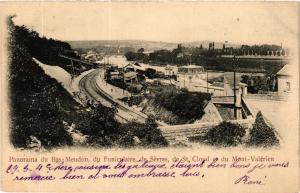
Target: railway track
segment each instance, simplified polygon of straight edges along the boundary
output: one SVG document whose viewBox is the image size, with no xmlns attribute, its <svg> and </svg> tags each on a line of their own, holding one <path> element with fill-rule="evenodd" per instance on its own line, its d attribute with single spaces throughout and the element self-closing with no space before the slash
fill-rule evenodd
<svg viewBox="0 0 300 193">
<path fill-rule="evenodd" d="M 99 86 L 96 81 L 97 76 L 99 75 L 100 69 L 91 72 L 82 78 L 79 83 L 80 89 L 89 99 L 94 100 L 104 105 L 105 106 L 110 107 L 114 104 L 115 105 L 117 105 L 118 112 L 117 112 L 116 116 L 126 122 L 135 121 L 141 122 L 145 122 L 147 118 L 147 116 L 139 112 L 137 112 L 121 102 L 117 100 L 112 98 L 109 94 L 105 93 Z"/>
</svg>

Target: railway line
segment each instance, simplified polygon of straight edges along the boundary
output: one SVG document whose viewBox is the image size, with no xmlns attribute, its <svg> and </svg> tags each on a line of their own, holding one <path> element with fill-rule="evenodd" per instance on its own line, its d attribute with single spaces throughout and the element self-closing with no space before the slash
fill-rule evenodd
<svg viewBox="0 0 300 193">
<path fill-rule="evenodd" d="M 97 83 L 96 80 L 101 70 L 102 69 L 96 69 L 85 76 L 80 80 L 79 85 L 80 89 L 90 100 L 94 100 L 104 105 L 104 106 L 111 107 L 112 105 L 116 105 L 118 110 L 116 116 L 120 119 L 125 122 L 135 121 L 142 122 L 142 123 L 146 121 L 147 117 L 146 115 L 140 112 L 138 112 L 126 105 L 120 101 L 113 98 L 108 94 L 101 89 Z"/>
</svg>

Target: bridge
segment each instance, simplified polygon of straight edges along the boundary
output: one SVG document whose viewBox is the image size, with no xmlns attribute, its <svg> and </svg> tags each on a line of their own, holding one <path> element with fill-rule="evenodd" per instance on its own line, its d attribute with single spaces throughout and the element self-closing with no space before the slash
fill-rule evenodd
<svg viewBox="0 0 300 193">
<path fill-rule="evenodd" d="M 85 61 L 78 59 L 67 56 L 60 54 L 58 56 L 65 59 L 70 60 L 72 62 L 76 62 L 92 66 L 96 65 L 90 62 L 86 61 Z"/>
</svg>

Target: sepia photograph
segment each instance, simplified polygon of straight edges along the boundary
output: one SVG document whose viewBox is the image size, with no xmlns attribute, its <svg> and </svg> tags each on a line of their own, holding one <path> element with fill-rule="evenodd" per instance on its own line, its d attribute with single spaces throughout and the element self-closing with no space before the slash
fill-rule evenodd
<svg viewBox="0 0 300 193">
<path fill-rule="evenodd" d="M 262 180 L 254 180 L 248 173 L 265 168 L 269 169 L 275 167 L 294 169 L 299 167 L 289 162 L 274 163 L 278 160 L 267 153 L 280 154 L 281 158 L 290 150 L 294 164 L 298 158 L 299 113 L 298 4 L 285 2 L 175 2 L 157 2 L 68 2 L 53 2 L 15 3 L 1 2 L 1 10 L 8 9 L 2 14 L 4 23 L 1 33 L 6 42 L 1 48 L 1 55 L 7 62 L 0 75 L 4 77 L 7 108 L 2 112 L 7 112 L 7 135 L 1 134 L 1 138 L 9 143 L 3 144 L 20 155 L 6 154 L 5 163 L 30 162 L 38 162 L 27 154 L 40 156 L 57 152 L 64 158 L 51 156 L 51 162 L 59 164 L 55 169 L 47 165 L 49 171 L 61 170 L 66 162 L 91 163 L 91 159 L 80 155 L 80 151 L 97 156 L 93 151 L 107 152 L 102 157 L 93 157 L 93 162 L 116 163 L 115 169 L 128 162 L 138 162 L 137 168 L 153 167 L 150 173 L 132 176 L 126 172 L 133 171 L 131 165 L 119 178 L 156 177 L 175 178 L 175 173 L 155 173 L 159 166 L 150 166 L 146 164 L 163 163 L 171 163 L 169 155 L 174 156 L 170 171 L 179 164 L 197 162 L 180 176 L 199 176 L 205 180 L 207 174 L 193 173 L 187 174 L 187 171 L 205 166 L 209 168 L 228 168 L 229 164 L 221 165 L 225 158 L 213 158 L 205 155 L 216 152 L 229 156 L 234 163 L 229 168 L 249 168 L 253 165 L 234 165 L 243 162 L 271 162 L 271 165 L 257 165 L 245 175 L 232 181 L 237 185 L 246 184 L 265 185 L 270 177 L 261 173 Z M 133 155 L 140 155 L 140 151 L 167 152 L 166 157 L 154 155 L 136 160 L 126 154 L 114 155 L 116 150 L 122 152 L 130 151 Z M 53 180 L 37 173 L 41 167 L 28 177 L 15 176 L 14 181 Z M 5 165 L 5 172 L 14 176 L 19 166 Z M 178 152 L 184 152 L 196 151 L 197 156 L 177 158 Z M 76 175 L 70 177 L 68 172 L 63 178 L 81 180 L 87 177 Z M 259 192 L 277 192 L 270 187 Z M 70 156 L 63 151 L 78 153 L 78 156 Z M 98 173 L 111 166 L 103 166 Z M 112 177 L 103 173 L 103 179 Z M 196 188 L 185 192 L 198 192 Z M 224 192 L 236 191 L 234 187 Z M 249 156 L 238 155 L 239 151 Z M 250 188 L 249 192 L 256 192 Z"/>
<path fill-rule="evenodd" d="M 76 33 L 84 21 L 74 21 L 62 24 L 76 26 L 69 29 L 57 29 L 54 22 L 52 31 L 48 32 L 47 27 L 40 26 L 38 22 L 30 21 L 22 23 L 22 18 L 16 14 L 8 17 L 9 43 L 9 85 L 11 100 L 11 141 L 14 147 L 23 149 L 32 148 L 39 150 L 65 146 L 128 147 L 200 146 L 205 145 L 222 147 L 242 145 L 246 148 L 249 146 L 268 147 L 280 146 L 284 130 L 280 125 L 276 109 L 284 105 L 293 88 L 290 69 L 289 58 L 293 56 L 284 38 L 271 40 L 268 36 L 258 40 L 244 38 L 234 39 L 232 33 L 236 34 L 247 23 L 247 19 L 239 16 L 226 18 L 231 25 L 223 29 L 208 31 L 200 31 L 199 27 L 208 27 L 213 26 L 214 22 L 209 22 L 204 26 L 198 24 L 188 31 L 195 20 L 173 26 L 173 31 L 183 31 L 182 36 L 162 38 L 169 30 L 165 31 L 149 30 L 149 23 L 143 23 L 143 18 L 124 26 L 116 26 L 116 32 L 107 33 L 113 28 L 98 22 L 86 27 L 88 31 L 86 34 Z M 132 25 L 140 25 L 134 27 L 143 29 L 142 34 L 137 31 L 131 32 Z M 155 21 L 161 23 L 166 22 L 167 18 L 162 21 Z M 98 26 L 102 31 L 95 31 Z M 270 31 L 276 30 L 273 25 Z M 215 40 L 210 36 L 218 36 Z M 267 33 L 265 27 L 262 33 Z"/>
</svg>

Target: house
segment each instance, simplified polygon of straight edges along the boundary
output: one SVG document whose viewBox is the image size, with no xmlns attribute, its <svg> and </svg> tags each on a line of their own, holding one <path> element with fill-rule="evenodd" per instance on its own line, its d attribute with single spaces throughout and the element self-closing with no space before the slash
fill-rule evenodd
<svg viewBox="0 0 300 193">
<path fill-rule="evenodd" d="M 286 64 L 282 69 L 277 72 L 276 77 L 277 75 L 278 85 L 278 92 L 279 94 L 290 93 L 291 91 L 291 86 L 292 88 L 291 81 L 291 65 Z"/>
<path fill-rule="evenodd" d="M 122 77 L 119 71 L 111 71 L 110 74 L 111 79 L 121 79 Z"/>
<path fill-rule="evenodd" d="M 131 63 L 127 64 L 127 65 L 123 67 L 124 72 L 128 72 L 132 71 L 136 72 L 143 73 L 146 71 L 146 68 L 142 67 L 137 63 Z"/>
<path fill-rule="evenodd" d="M 204 68 L 202 66 L 190 65 L 186 65 L 188 66 L 184 66 L 178 67 L 177 77 L 177 81 L 179 82 L 180 87 L 188 87 L 190 83 L 205 83 L 206 72 L 204 72 Z"/>
<path fill-rule="evenodd" d="M 137 74 L 136 72 L 131 71 L 129 72 L 124 73 L 124 82 L 132 84 L 134 84 L 138 83 L 138 79 Z"/>
<path fill-rule="evenodd" d="M 203 67 L 202 66 L 192 65 L 187 65 L 189 66 L 184 66 L 178 67 L 177 78 L 177 88 L 186 88 L 188 91 L 193 92 L 208 92 L 213 94 L 214 95 L 224 95 L 224 88 L 216 86 L 212 86 L 211 84 L 206 81 L 207 76 L 207 72 L 205 72 Z"/>
<path fill-rule="evenodd" d="M 129 72 L 135 72 L 135 73 L 137 77 L 137 81 L 140 82 L 145 81 L 145 71 L 148 70 L 137 63 L 129 63 L 128 65 L 124 66 L 122 70 L 125 74 Z"/>
<path fill-rule="evenodd" d="M 172 76 L 177 75 L 178 67 L 176 66 L 167 65 L 165 68 L 165 75 L 168 76 Z"/>
</svg>

